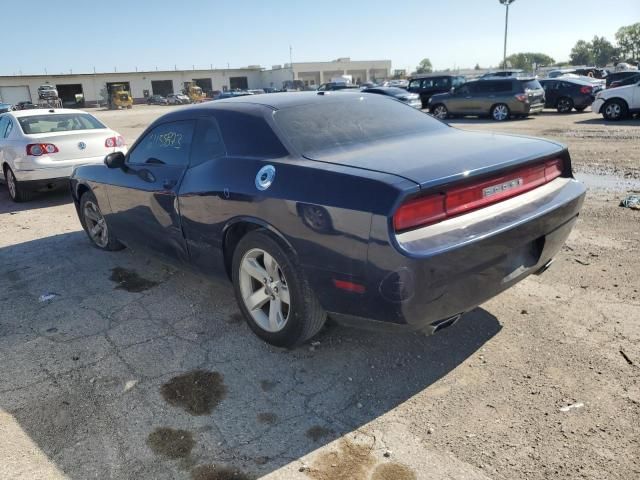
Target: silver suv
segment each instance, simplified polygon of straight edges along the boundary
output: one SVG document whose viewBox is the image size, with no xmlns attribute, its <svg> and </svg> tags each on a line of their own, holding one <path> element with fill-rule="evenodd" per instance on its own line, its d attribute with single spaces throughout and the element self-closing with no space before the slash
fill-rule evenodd
<svg viewBox="0 0 640 480">
<path fill-rule="evenodd" d="M 503 121 L 513 117 L 525 117 L 532 113 L 539 113 L 544 109 L 545 101 L 545 92 L 536 78 L 504 78 L 502 79 L 485 79 L 468 82 L 452 90 L 451 92 L 432 96 L 429 102 L 429 110 L 431 114 L 440 119 L 444 119 L 451 115 L 463 115 L 488 116 L 497 121 Z"/>
<path fill-rule="evenodd" d="M 58 92 L 57 90 L 54 86 L 46 84 L 38 87 L 38 95 L 40 99 L 54 99 L 58 98 Z"/>
</svg>

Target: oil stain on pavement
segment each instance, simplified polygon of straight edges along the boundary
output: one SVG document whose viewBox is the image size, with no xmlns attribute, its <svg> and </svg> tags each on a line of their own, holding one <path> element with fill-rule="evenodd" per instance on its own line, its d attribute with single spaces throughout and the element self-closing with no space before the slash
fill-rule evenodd
<svg viewBox="0 0 640 480">
<path fill-rule="evenodd" d="M 181 459 L 186 458 L 190 455 L 191 451 L 195 444 L 191 432 L 184 430 L 178 430 L 170 428 L 162 427 L 153 431 L 147 438 L 147 444 L 155 454 L 163 456 L 170 459 Z"/>
<path fill-rule="evenodd" d="M 404 465 L 396 463 L 386 463 L 378 466 L 375 470 L 370 480 L 416 480 L 416 474 L 411 469 Z"/>
<path fill-rule="evenodd" d="M 158 285 L 159 282 L 149 280 L 139 276 L 137 272 L 120 267 L 116 267 L 111 270 L 112 274 L 110 280 L 118 284 L 115 288 L 124 290 L 133 293 L 140 293 Z"/>
<path fill-rule="evenodd" d="M 195 468 L 191 471 L 191 476 L 193 480 L 253 480 L 254 477 L 252 477 L 238 470 L 233 468 L 215 465 L 202 465 Z"/>
<path fill-rule="evenodd" d="M 278 418 L 276 414 L 269 412 L 262 412 L 264 413 L 259 413 L 257 414 L 257 418 L 258 422 L 262 424 L 273 425 L 277 422 Z"/>
<path fill-rule="evenodd" d="M 305 470 L 306 475 L 316 480 L 416 480 L 416 474 L 406 466 L 398 463 L 384 463 L 376 466 L 377 461 L 370 447 L 353 443 L 343 438 L 338 445 L 338 450 L 322 453 L 316 460 L 311 468 Z"/>
<path fill-rule="evenodd" d="M 210 414 L 219 404 L 225 397 L 227 393 L 227 388 L 223 381 L 223 375 L 218 372 L 214 372 L 203 370 L 196 370 L 174 377 L 161 387 L 161 394 L 165 401 L 176 407 L 182 408 L 189 413 L 193 415 L 203 415 Z"/>
<path fill-rule="evenodd" d="M 332 432 L 328 429 L 324 427 L 318 425 L 314 425 L 306 431 L 305 435 L 313 441 L 316 442 L 324 438 L 329 436 Z"/>
</svg>

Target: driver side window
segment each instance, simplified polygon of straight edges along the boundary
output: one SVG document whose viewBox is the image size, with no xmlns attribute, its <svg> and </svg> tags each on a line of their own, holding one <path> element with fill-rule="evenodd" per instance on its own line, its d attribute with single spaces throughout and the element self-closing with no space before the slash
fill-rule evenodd
<svg viewBox="0 0 640 480">
<path fill-rule="evenodd" d="M 192 120 L 185 120 L 165 123 L 157 126 L 147 133 L 145 136 L 128 155 L 127 163 L 134 165 L 149 164 L 160 164 L 176 166 L 187 166 L 189 162 L 189 157 L 195 122 Z"/>
</svg>

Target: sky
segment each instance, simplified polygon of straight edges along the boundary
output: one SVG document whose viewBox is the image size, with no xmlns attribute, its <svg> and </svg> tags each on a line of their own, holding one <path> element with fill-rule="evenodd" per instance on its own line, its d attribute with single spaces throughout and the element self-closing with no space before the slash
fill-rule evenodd
<svg viewBox="0 0 640 480">
<path fill-rule="evenodd" d="M 273 65 L 288 63 L 291 45 L 293 62 L 328 61 L 342 56 L 357 60 L 391 59 L 394 69 L 413 70 L 422 58 L 429 58 L 436 69 L 497 66 L 502 59 L 505 9 L 497 0 L 449 0 L 357 1 L 203 0 L 195 1 L 141 0 L 114 2 L 67 0 L 56 2 L 38 0 L 20 1 L 0 0 L 3 40 L 0 44 L 0 75 L 22 74 L 103 72 L 187 68 L 217 68 L 259 65 L 269 68 Z M 516 0 L 510 8 L 508 54 L 529 51 L 546 53 L 558 61 L 568 60 L 570 50 L 577 40 L 605 36 L 612 41 L 619 27 L 640 21 L 640 0 Z M 40 8 L 50 12 L 53 5 L 55 13 L 46 20 L 35 13 Z"/>
</svg>

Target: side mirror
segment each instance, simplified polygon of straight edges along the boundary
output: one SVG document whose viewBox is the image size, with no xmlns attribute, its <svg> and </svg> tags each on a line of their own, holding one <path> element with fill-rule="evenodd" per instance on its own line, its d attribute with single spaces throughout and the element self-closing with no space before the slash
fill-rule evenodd
<svg viewBox="0 0 640 480">
<path fill-rule="evenodd" d="M 125 155 L 121 152 L 114 152 L 105 156 L 104 162 L 107 167 L 112 169 L 117 168 L 123 168 L 125 165 Z"/>
</svg>

